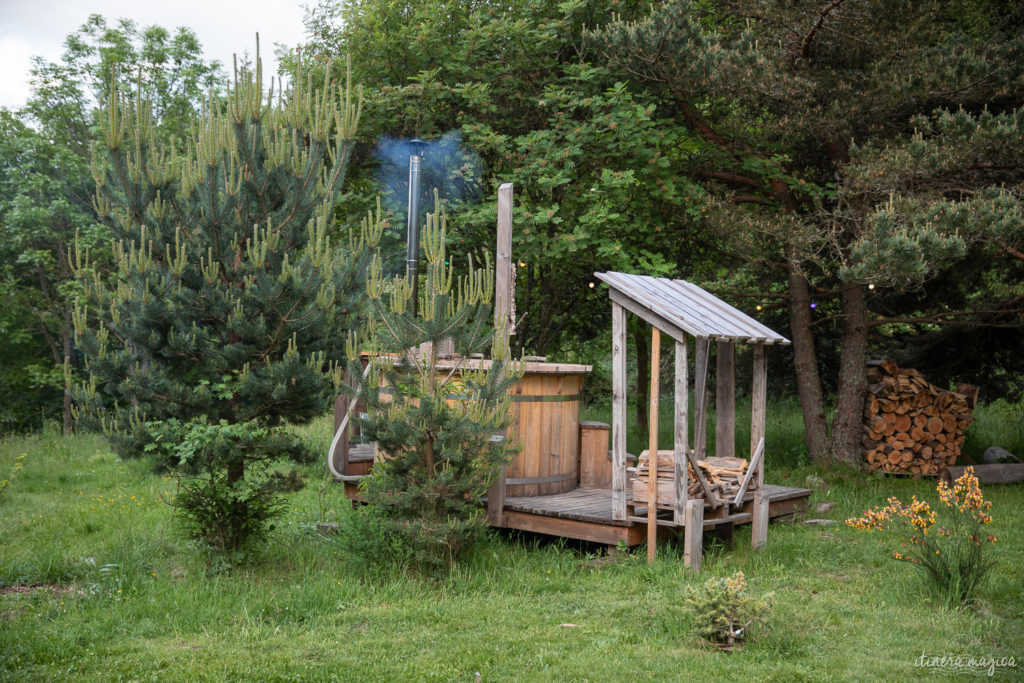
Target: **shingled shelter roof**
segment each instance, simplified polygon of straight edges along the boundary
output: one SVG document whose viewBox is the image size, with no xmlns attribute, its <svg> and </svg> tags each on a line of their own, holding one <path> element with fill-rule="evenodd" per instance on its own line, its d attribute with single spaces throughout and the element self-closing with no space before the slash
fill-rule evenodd
<svg viewBox="0 0 1024 683">
<path fill-rule="evenodd" d="M 684 333 L 697 337 L 720 341 L 763 344 L 789 344 L 789 340 L 703 289 L 687 281 L 615 272 L 607 272 L 594 275 L 609 285 L 611 299 L 681 342 Z"/>
</svg>

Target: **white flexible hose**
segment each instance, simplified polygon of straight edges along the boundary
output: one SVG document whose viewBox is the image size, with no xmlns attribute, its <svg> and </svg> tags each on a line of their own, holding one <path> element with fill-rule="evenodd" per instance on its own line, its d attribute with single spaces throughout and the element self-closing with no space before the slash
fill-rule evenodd
<svg viewBox="0 0 1024 683">
<path fill-rule="evenodd" d="M 351 400 L 348 408 L 335 434 L 328 451 L 327 458 L 327 465 L 333 475 L 337 478 L 341 478 L 346 475 L 337 471 L 335 467 L 333 455 L 342 435 L 346 433 L 348 424 L 358 402 L 355 396 Z M 356 397 L 358 395 L 363 383 L 369 374 L 372 364 L 368 363 L 355 390 Z"/>
</svg>

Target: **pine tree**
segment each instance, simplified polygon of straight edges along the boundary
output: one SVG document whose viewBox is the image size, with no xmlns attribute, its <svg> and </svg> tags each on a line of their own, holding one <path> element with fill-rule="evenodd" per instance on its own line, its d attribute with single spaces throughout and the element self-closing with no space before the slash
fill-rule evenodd
<svg viewBox="0 0 1024 683">
<path fill-rule="evenodd" d="M 373 317 L 371 328 L 378 351 L 371 354 L 366 380 L 348 392 L 359 395 L 369 409 L 368 417 L 359 420 L 363 436 L 376 442 L 382 456 L 363 487 L 370 506 L 368 514 L 383 520 L 393 539 L 420 564 L 430 567 L 449 566 L 485 526 L 479 501 L 511 452 L 511 445 L 493 436 L 509 425 L 511 410 L 508 388 L 518 379 L 517 364 L 509 362 L 506 336 L 492 327 L 493 270 L 486 256 L 484 266 L 475 267 L 470 257 L 466 275 L 454 278 L 445 250 L 446 222 L 435 191 L 435 213 L 428 214 L 423 244 L 427 265 L 415 312 L 408 307 L 414 292 L 407 277 L 384 280 L 380 261 L 375 259 L 367 282 Z M 491 362 L 470 357 L 490 349 Z M 453 352 L 442 357 L 439 350 L 448 347 Z M 360 365 L 352 363 L 351 370 L 358 374 Z"/>
<path fill-rule="evenodd" d="M 332 241 L 332 202 L 342 186 L 360 113 L 361 96 L 329 79 L 317 89 L 299 73 L 288 93 L 264 91 L 259 57 L 254 72 L 238 70 L 224 102 L 210 97 L 202 119 L 194 126 L 183 155 L 156 143 L 150 105 L 140 97 L 124 99 L 115 88 L 102 114 L 102 136 L 92 147 L 97 211 L 114 232 L 117 270 L 111 283 L 91 269 L 84 249 L 76 253 L 76 265 L 89 305 L 100 312 L 98 323 L 90 325 L 85 301 L 75 311 L 76 342 L 85 356 L 89 379 L 75 388 L 79 418 L 90 426 L 102 427 L 121 456 L 135 456 L 153 445 L 168 423 L 206 422 L 227 429 L 216 438 L 230 442 L 242 433 L 236 425 L 273 429 L 286 420 L 300 423 L 324 412 L 332 388 L 331 365 L 343 358 L 342 339 L 358 321 L 365 266 L 382 226 L 372 215 L 340 245 Z M 249 465 L 273 456 L 256 447 L 203 449 L 202 438 L 188 452 L 176 451 L 170 458 L 188 456 L 192 469 L 206 471 L 206 481 L 223 480 L 228 487 L 243 487 Z M 267 443 L 280 441 L 269 430 Z"/>
</svg>

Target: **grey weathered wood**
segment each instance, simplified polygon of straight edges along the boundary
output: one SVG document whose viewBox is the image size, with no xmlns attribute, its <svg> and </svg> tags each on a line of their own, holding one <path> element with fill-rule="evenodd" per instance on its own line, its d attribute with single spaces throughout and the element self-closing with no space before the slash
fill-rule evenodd
<svg viewBox="0 0 1024 683">
<path fill-rule="evenodd" d="M 504 331 L 505 349 L 509 348 L 509 338 L 514 332 L 514 294 L 512 270 L 513 266 L 511 253 L 512 243 L 513 183 L 504 183 L 498 188 L 497 209 L 497 227 L 495 277 L 495 305 L 494 318 L 496 330 L 500 333 Z M 506 469 L 502 466 L 495 481 L 489 489 L 487 512 L 489 523 L 493 526 L 500 527 L 504 526 L 504 510 L 506 495 Z M 507 437 L 507 429 L 502 434 Z"/>
<path fill-rule="evenodd" d="M 501 330 L 504 323 L 507 335 L 514 334 L 514 320 L 512 320 L 512 312 L 514 297 L 511 254 L 512 244 L 513 183 L 504 183 L 498 188 L 497 209 L 497 237 L 495 271 L 495 308 L 494 312 L 496 329 Z"/>
<path fill-rule="evenodd" d="M 763 548 L 767 542 L 767 530 L 770 519 L 769 512 L 769 508 L 770 498 L 760 488 L 754 493 L 753 507 L 752 530 L 752 546 L 756 549 Z"/>
<path fill-rule="evenodd" d="M 674 417 L 674 486 L 673 519 L 676 524 L 684 524 L 685 507 L 688 496 L 689 476 L 686 461 L 689 450 L 688 437 L 688 369 L 687 344 L 685 340 L 675 343 Z"/>
<path fill-rule="evenodd" d="M 647 307 L 632 299 L 628 296 L 612 288 L 609 292 L 609 296 L 613 303 L 617 303 L 652 326 L 657 327 L 663 332 L 678 341 L 684 338 L 689 332 L 678 327 L 659 315 L 653 312 Z"/>
<path fill-rule="evenodd" d="M 704 510 L 703 502 L 698 499 L 691 499 L 686 502 L 685 515 L 684 564 L 695 572 L 700 572 L 702 559 L 703 514 Z"/>
<path fill-rule="evenodd" d="M 658 432 L 660 381 L 660 332 L 657 327 L 652 327 L 651 340 L 651 360 L 648 425 L 649 439 L 649 452 L 648 475 L 649 479 L 648 494 L 649 498 L 647 520 L 647 554 L 648 562 L 653 562 L 656 558 L 657 537 L 658 471 Z"/>
<path fill-rule="evenodd" d="M 716 457 L 735 457 L 735 344 L 731 342 L 720 342 L 716 344 L 717 353 L 716 392 Z"/>
<path fill-rule="evenodd" d="M 753 348 L 753 369 L 751 431 L 751 451 L 756 450 L 758 444 L 764 442 L 766 435 L 767 368 L 766 363 L 766 350 L 764 344 L 756 344 Z M 757 470 L 757 480 L 760 487 L 764 484 L 764 458 L 763 456 Z"/>
<path fill-rule="evenodd" d="M 986 483 L 999 484 L 1019 482 L 1024 481 L 1024 464 L 1018 463 L 1006 463 L 1004 464 L 993 464 L 973 465 L 974 472 L 979 481 Z M 966 467 L 962 466 L 948 467 L 941 476 L 948 481 L 953 481 L 961 476 Z"/>
<path fill-rule="evenodd" d="M 698 465 L 698 461 L 706 458 L 707 392 L 708 366 L 710 341 L 706 338 L 696 338 L 695 343 L 695 413 L 694 450 L 686 452 L 688 459 L 694 470 L 697 479 L 701 486 L 707 501 L 713 508 L 717 508 L 720 503 L 716 496 L 712 493 Z"/>
<path fill-rule="evenodd" d="M 505 466 L 501 466 L 499 470 L 497 478 L 488 490 L 487 497 L 487 511 L 488 521 L 491 526 L 500 527 L 504 527 L 504 509 L 506 498 L 506 470 Z"/>
<path fill-rule="evenodd" d="M 774 332 L 756 320 L 702 289 L 685 281 L 622 273 L 609 272 L 594 274 L 624 297 L 635 301 L 674 327 L 687 331 L 692 336 L 748 343 L 790 343 L 786 338 Z M 663 333 L 669 333 L 669 329 L 658 324 Z"/>
<path fill-rule="evenodd" d="M 612 519 L 625 521 L 627 515 L 626 504 L 626 411 L 626 384 L 627 380 L 626 365 L 627 358 L 626 353 L 626 311 L 620 304 L 613 302 L 612 307 L 612 364 L 613 386 L 612 427 L 612 452 L 613 456 L 612 475 Z"/>
<path fill-rule="evenodd" d="M 764 450 L 764 439 L 762 438 L 755 449 L 748 466 L 745 474 L 733 503 L 735 505 L 740 505 L 751 481 L 757 471 L 763 456 Z"/>
</svg>

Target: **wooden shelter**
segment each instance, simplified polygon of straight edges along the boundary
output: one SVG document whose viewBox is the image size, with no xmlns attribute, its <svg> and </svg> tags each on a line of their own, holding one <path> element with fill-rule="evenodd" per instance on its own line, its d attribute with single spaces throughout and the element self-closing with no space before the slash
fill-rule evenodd
<svg viewBox="0 0 1024 683">
<path fill-rule="evenodd" d="M 657 524 L 703 530 L 705 507 L 720 520 L 738 520 L 749 515 L 753 525 L 753 545 L 760 546 L 766 543 L 769 501 L 764 491 L 764 469 L 767 378 L 765 347 L 771 344 L 789 344 L 789 340 L 692 283 L 641 275 L 612 272 L 594 274 L 609 286 L 612 309 L 613 410 L 612 435 L 612 519 L 621 521 L 642 517 L 627 496 L 626 312 L 632 313 L 652 326 L 652 366 L 657 369 L 661 332 L 675 341 L 673 481 L 670 517 L 661 520 L 658 515 L 658 485 L 649 486 L 647 505 L 641 514 L 648 527 L 648 559 L 654 559 Z M 709 371 L 712 341 L 715 345 L 716 367 L 716 457 L 729 458 L 735 457 L 735 344 L 753 345 L 752 409 L 749 465 L 737 496 L 728 501 L 711 490 L 697 464 L 706 458 Z M 694 429 L 692 449 L 688 432 L 690 372 L 688 354 L 690 337 L 694 338 Z M 658 453 L 657 438 L 657 371 L 653 371 L 649 456 Z M 687 532 L 686 563 L 700 567 L 700 534 Z M 699 482 L 703 497 L 689 498 L 691 470 Z M 750 513 L 745 510 L 751 478 L 757 479 Z M 656 483 L 656 464 L 650 473 Z"/>
<path fill-rule="evenodd" d="M 512 389 L 513 420 L 508 432 L 522 446 L 513 461 L 501 470 L 485 501 L 489 523 L 493 526 L 566 537 L 617 546 L 643 544 L 646 535 L 649 556 L 653 558 L 657 537 L 686 531 L 686 563 L 700 568 L 702 532 L 707 528 L 728 539 L 735 525 L 753 521 L 755 545 L 765 542 L 768 518 L 788 517 L 805 507 L 810 490 L 763 484 L 766 385 L 765 346 L 789 341 L 694 285 L 685 282 L 619 273 L 598 273 L 597 277 L 609 284 L 613 308 L 612 344 L 614 371 L 613 424 L 580 421 L 580 391 L 591 366 L 549 363 L 544 358 L 527 361 L 521 381 Z M 663 331 L 675 340 L 676 355 L 674 468 L 671 492 L 658 504 L 657 387 L 652 392 L 653 482 L 646 501 L 635 501 L 627 476 L 626 436 L 626 311 L 652 324 L 655 341 Z M 709 357 L 712 340 L 716 343 L 717 367 L 716 453 L 724 457 L 734 456 L 734 344 L 753 343 L 754 374 L 751 448 L 754 456 L 736 493 L 727 500 L 702 475 L 698 463 L 693 468 L 705 495 L 689 495 L 690 480 L 685 464 L 704 457 Z M 359 498 L 358 482 L 373 468 L 373 445 L 357 443 L 348 420 L 359 407 L 340 396 L 335 406 L 335 436 L 327 456 L 327 465 L 353 501 Z M 495 292 L 495 328 L 511 334 L 515 323 L 512 247 L 512 184 L 499 187 Z M 689 378 L 688 337 L 695 337 L 695 431 L 691 453 L 687 427 Z M 439 360 L 438 370 L 448 373 L 453 362 L 470 369 L 488 364 L 487 360 Z M 647 509 L 664 512 L 647 515 Z"/>
</svg>

